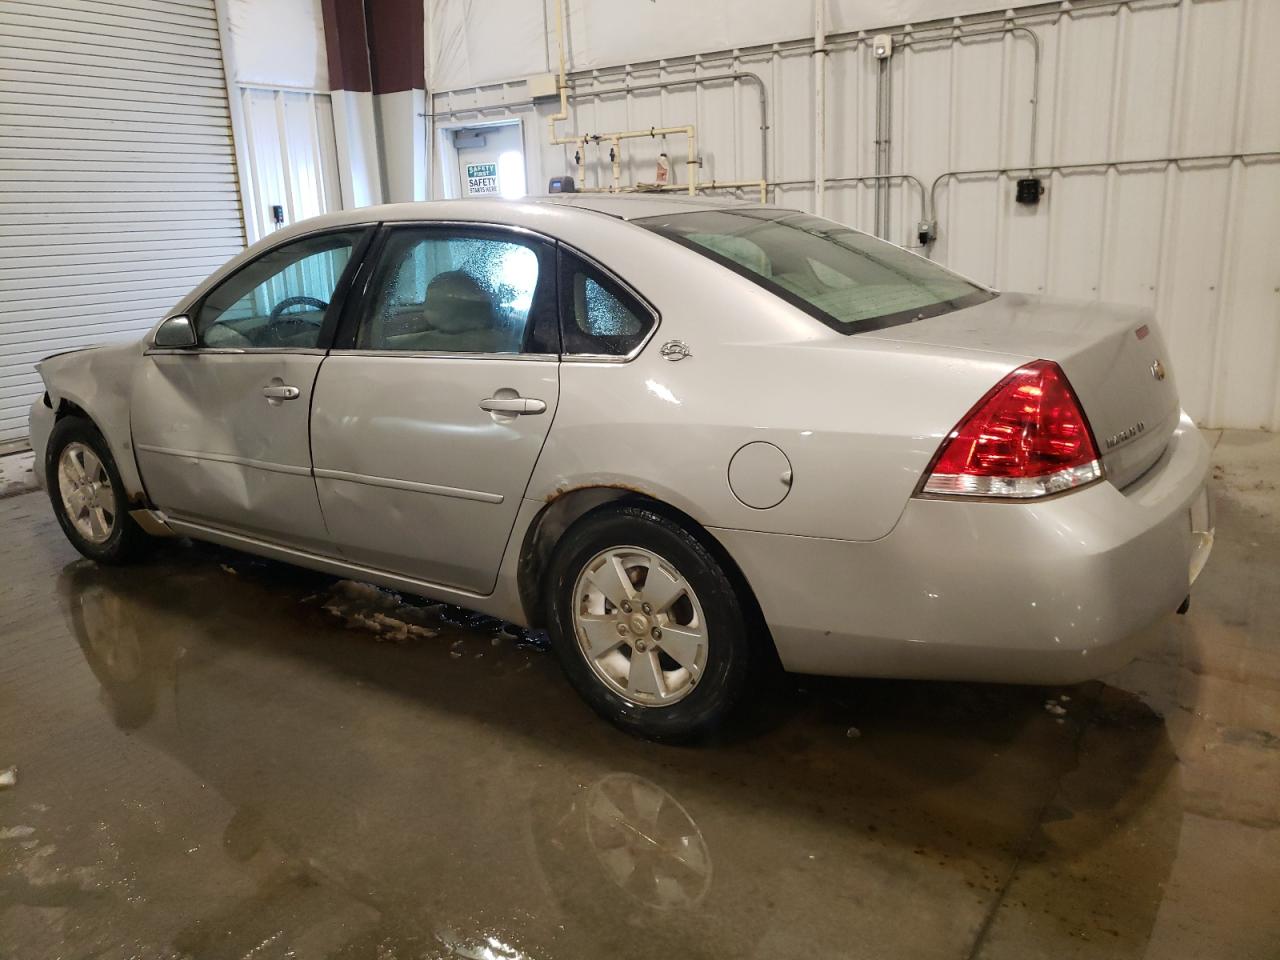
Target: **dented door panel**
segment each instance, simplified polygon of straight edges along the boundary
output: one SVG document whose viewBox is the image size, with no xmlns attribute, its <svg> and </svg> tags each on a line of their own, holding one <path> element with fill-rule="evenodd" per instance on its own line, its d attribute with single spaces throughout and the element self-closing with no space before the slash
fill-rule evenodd
<svg viewBox="0 0 1280 960">
<path fill-rule="evenodd" d="M 154 353 L 145 358 L 132 395 L 132 430 L 139 467 L 151 501 L 172 518 L 234 531 L 322 553 L 331 553 L 312 476 L 307 422 L 313 385 L 324 354 L 319 350 L 294 353 Z"/>
</svg>

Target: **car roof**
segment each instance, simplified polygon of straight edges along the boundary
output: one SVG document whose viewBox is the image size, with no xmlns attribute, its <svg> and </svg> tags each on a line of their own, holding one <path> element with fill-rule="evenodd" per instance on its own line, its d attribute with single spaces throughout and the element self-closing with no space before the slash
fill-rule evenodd
<svg viewBox="0 0 1280 960">
<path fill-rule="evenodd" d="M 525 202 L 546 203 L 585 209 L 627 220 L 707 210 L 738 209 L 757 207 L 762 205 L 734 199 L 696 195 L 682 195 L 636 192 L 632 193 L 577 193 L 555 194 L 525 198 Z"/>
<path fill-rule="evenodd" d="M 690 212 L 730 209 L 759 209 L 761 204 L 730 199 L 701 196 L 636 193 L 571 193 L 508 199 L 489 197 L 443 200 L 398 202 L 357 208 L 326 214 L 293 224 L 279 240 L 316 230 L 380 220 L 397 221 L 420 219 L 427 220 L 452 218 L 520 222 L 522 210 L 525 214 L 538 208 L 580 211 L 593 215 L 603 215 L 625 221 Z"/>
</svg>

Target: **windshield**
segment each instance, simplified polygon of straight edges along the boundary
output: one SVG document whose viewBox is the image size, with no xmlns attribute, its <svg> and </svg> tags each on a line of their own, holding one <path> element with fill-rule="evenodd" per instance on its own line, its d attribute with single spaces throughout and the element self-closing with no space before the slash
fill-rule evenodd
<svg viewBox="0 0 1280 960">
<path fill-rule="evenodd" d="M 762 209 L 724 209 L 639 219 L 633 222 L 681 244 L 737 272 L 842 333 L 854 334 L 935 316 L 991 299 L 995 294 L 923 258 L 835 222 L 797 212 Z"/>
</svg>

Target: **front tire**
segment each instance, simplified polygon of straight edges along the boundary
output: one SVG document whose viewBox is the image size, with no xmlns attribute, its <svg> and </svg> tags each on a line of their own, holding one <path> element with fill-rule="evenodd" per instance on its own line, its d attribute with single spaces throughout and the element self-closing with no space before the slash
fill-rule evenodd
<svg viewBox="0 0 1280 960">
<path fill-rule="evenodd" d="M 597 712 L 629 733 L 656 740 L 681 741 L 705 735 L 722 725 L 744 698 L 757 654 L 737 590 L 710 550 L 679 524 L 648 507 L 632 504 L 589 515 L 570 528 L 560 543 L 549 567 L 550 630 L 553 646 L 572 685 Z"/>
<path fill-rule="evenodd" d="M 135 559 L 151 545 L 152 540 L 129 515 L 122 482 L 114 459 L 104 437 L 92 423 L 84 418 L 72 416 L 58 421 L 51 433 L 46 453 L 46 471 L 48 491 L 55 515 L 69 541 L 85 557 L 103 564 L 122 564 Z"/>
</svg>

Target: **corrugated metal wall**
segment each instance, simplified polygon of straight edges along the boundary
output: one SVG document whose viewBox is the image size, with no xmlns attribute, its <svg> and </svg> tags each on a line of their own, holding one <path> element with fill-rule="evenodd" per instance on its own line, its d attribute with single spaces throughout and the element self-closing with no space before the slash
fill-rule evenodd
<svg viewBox="0 0 1280 960">
<path fill-rule="evenodd" d="M 331 96 L 325 92 L 246 86 L 240 87 L 239 93 L 244 123 L 245 151 L 250 172 L 246 205 L 246 222 L 251 243 L 278 228 L 272 216 L 272 206 L 283 206 L 284 225 L 342 208 Z"/>
<path fill-rule="evenodd" d="M 1019 10 L 1016 18 L 971 17 L 941 24 L 885 25 L 899 44 L 889 63 L 892 115 L 887 172 L 911 175 L 886 187 L 890 240 L 914 246 L 916 224 L 936 195 L 937 240 L 922 252 L 997 287 L 1154 307 L 1170 344 L 1185 406 L 1205 425 L 1280 428 L 1280 133 L 1279 1 L 1273 0 L 1131 0 L 1127 2 L 1055 3 Z M 813 209 L 812 46 L 790 43 L 658 63 L 635 64 L 575 78 L 571 118 L 561 129 L 581 133 L 696 123 L 703 179 L 758 179 L 765 163 L 775 202 Z M 864 36 L 832 38 L 828 60 L 826 215 L 873 231 L 876 184 L 841 180 L 876 173 L 877 71 L 868 30 Z M 547 147 L 545 117 L 551 106 L 486 109 L 488 120 L 512 113 L 527 115 L 529 183 L 536 188 L 552 175 L 574 171 L 573 148 Z M 623 183 L 652 180 L 657 152 L 667 150 L 679 182 L 684 182 L 685 142 L 675 138 L 624 143 Z M 519 82 L 435 95 L 436 119 L 466 120 L 479 115 L 459 109 L 527 96 Z M 1013 184 L 1030 163 L 1033 109 L 1036 116 L 1035 159 L 1047 190 L 1038 207 L 1016 204 Z M 724 73 L 755 74 L 721 81 L 589 98 L 589 91 Z M 588 166 L 592 185 L 609 183 L 608 144 Z M 760 88 L 767 98 L 768 130 L 761 131 Z M 986 171 L 941 178 L 952 171 Z"/>
<path fill-rule="evenodd" d="M 196 283 L 243 246 L 244 239 L 219 34 L 213 0 L 134 0 L 125 6 L 85 0 L 0 0 L 0 245 L 0 444 L 26 436 L 28 403 L 43 389 L 32 364 L 49 353 L 140 334 Z"/>
</svg>

